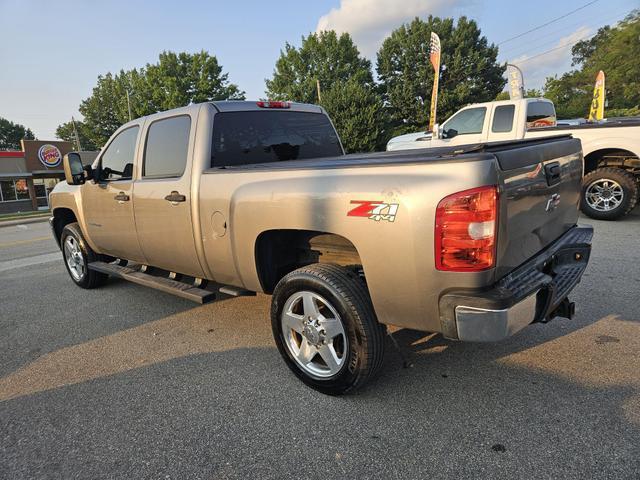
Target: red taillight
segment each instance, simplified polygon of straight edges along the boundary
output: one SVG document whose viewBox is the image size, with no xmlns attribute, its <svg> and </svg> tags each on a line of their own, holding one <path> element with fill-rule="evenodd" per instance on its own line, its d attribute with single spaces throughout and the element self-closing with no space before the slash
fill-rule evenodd
<svg viewBox="0 0 640 480">
<path fill-rule="evenodd" d="M 283 109 L 290 108 L 291 104 L 290 102 L 286 101 L 260 101 L 256 102 L 257 106 L 261 108 L 278 108 Z"/>
<path fill-rule="evenodd" d="M 498 192 L 496 186 L 486 186 L 456 193 L 446 197 L 439 202 L 436 211 L 435 236 L 435 261 L 437 270 L 452 271 L 478 271 L 492 268 L 495 263 L 496 240 L 498 205 Z"/>
</svg>

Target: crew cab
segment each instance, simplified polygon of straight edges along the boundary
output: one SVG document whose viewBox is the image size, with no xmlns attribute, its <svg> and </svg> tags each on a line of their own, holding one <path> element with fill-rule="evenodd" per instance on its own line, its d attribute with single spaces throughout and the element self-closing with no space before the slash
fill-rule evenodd
<svg viewBox="0 0 640 480">
<path fill-rule="evenodd" d="M 237 296 L 263 293 L 272 295 L 271 320 L 276 345 L 289 368 L 307 384 L 325 393 L 338 394 L 356 390 L 380 369 L 384 353 L 386 324 L 440 334 L 454 340 L 494 342 L 508 337 L 533 322 L 544 322 L 556 316 L 572 317 L 573 307 L 567 296 L 580 279 L 589 259 L 592 228 L 576 224 L 582 164 L 580 142 L 567 136 L 524 141 L 478 144 L 468 147 L 346 155 L 330 120 L 321 107 L 296 103 L 227 101 L 194 105 L 133 120 L 117 129 L 90 167 L 74 152 L 63 158 L 67 182 L 58 184 L 51 195 L 53 233 L 62 250 L 65 265 L 74 283 L 83 288 L 98 288 L 110 275 L 203 303 L 221 294 Z"/>
<path fill-rule="evenodd" d="M 568 121 L 562 124 L 556 121 L 556 112 L 552 102 L 542 98 L 526 98 L 524 99 L 473 104 L 460 109 L 438 128 L 434 128 L 435 139 L 431 132 L 417 132 L 392 138 L 387 145 L 388 150 L 414 149 L 520 139 L 537 138 L 562 134 L 569 134 L 581 140 L 584 158 L 584 176 L 581 199 L 581 210 L 587 215 L 595 219 L 614 220 L 630 212 L 638 202 L 640 183 L 640 118 L 626 119 L 611 119 L 598 123 Z"/>
</svg>

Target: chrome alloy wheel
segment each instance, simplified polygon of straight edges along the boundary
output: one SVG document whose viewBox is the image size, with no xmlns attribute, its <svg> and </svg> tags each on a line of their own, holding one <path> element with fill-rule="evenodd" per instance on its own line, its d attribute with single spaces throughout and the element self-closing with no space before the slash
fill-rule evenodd
<svg viewBox="0 0 640 480">
<path fill-rule="evenodd" d="M 291 355 L 307 374 L 320 378 L 328 378 L 338 373 L 347 359 L 348 341 L 342 321 L 334 307 L 326 300 L 318 294 L 308 291 L 299 291 L 288 298 L 284 306 L 281 316 L 281 326 L 285 343 Z"/>
<path fill-rule="evenodd" d="M 68 235 L 64 242 L 64 254 L 67 265 L 72 276 L 75 281 L 81 281 L 85 274 L 85 264 L 83 254 L 76 238 Z"/>
<path fill-rule="evenodd" d="M 617 182 L 611 179 L 603 178 L 592 182 L 587 188 L 585 194 L 585 200 L 590 207 L 597 211 L 605 212 L 613 210 L 620 206 L 624 198 L 624 192 L 622 186 Z"/>
</svg>

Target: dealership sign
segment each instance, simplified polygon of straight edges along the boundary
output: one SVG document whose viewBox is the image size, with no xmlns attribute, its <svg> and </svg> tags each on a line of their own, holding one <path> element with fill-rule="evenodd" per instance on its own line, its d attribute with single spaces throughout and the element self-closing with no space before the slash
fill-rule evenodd
<svg viewBox="0 0 640 480">
<path fill-rule="evenodd" d="M 60 165 L 62 160 L 62 155 L 60 151 L 56 146 L 49 144 L 44 144 L 39 148 L 38 153 L 38 158 L 45 167 L 52 168 L 56 167 Z"/>
</svg>

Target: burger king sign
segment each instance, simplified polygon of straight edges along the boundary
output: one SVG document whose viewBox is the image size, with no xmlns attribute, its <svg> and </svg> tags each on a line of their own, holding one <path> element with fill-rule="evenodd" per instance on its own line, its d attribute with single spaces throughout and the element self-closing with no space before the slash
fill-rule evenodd
<svg viewBox="0 0 640 480">
<path fill-rule="evenodd" d="M 49 144 L 44 144 L 39 148 L 38 153 L 38 158 L 45 167 L 52 168 L 59 166 L 62 160 L 62 155 L 60 151 L 56 146 Z"/>
</svg>

